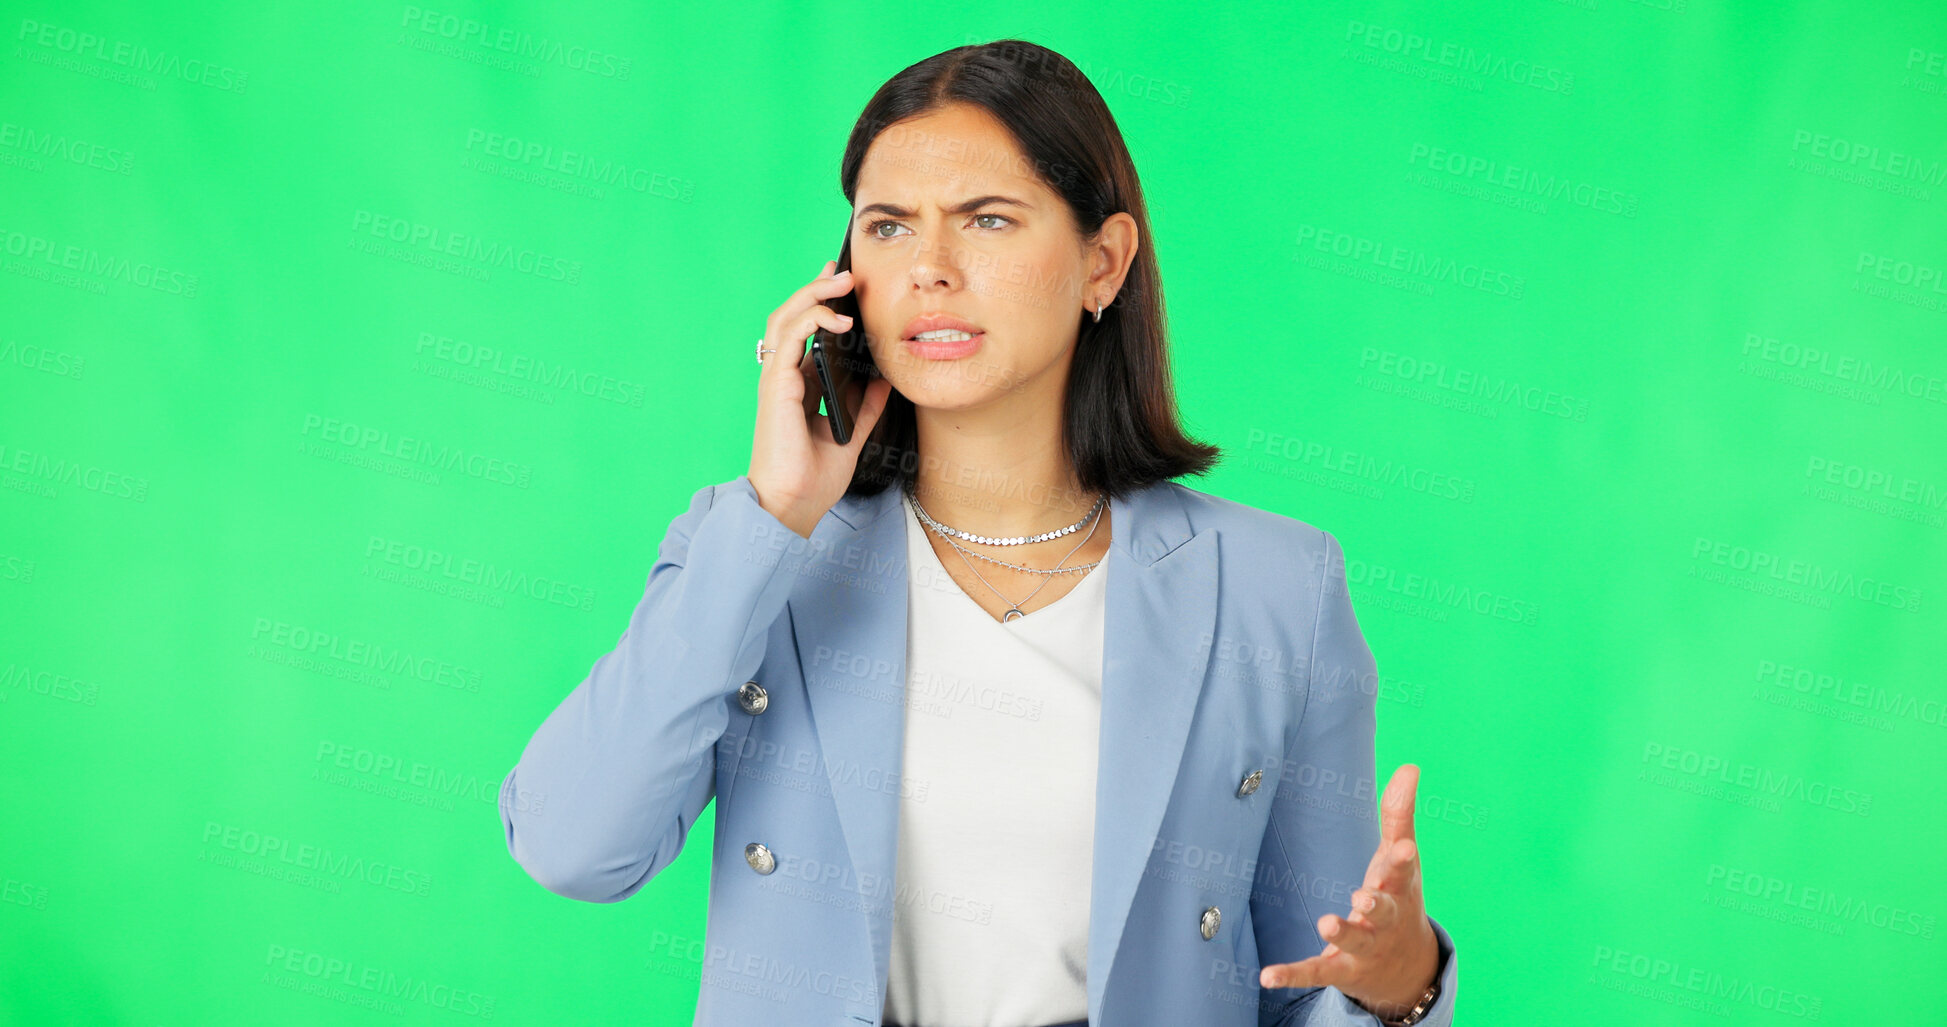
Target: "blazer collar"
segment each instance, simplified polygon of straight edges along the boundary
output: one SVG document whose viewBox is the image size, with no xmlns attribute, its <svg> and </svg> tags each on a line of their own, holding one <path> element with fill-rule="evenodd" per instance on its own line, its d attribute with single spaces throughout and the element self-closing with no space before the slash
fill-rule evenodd
<svg viewBox="0 0 1947 1027">
<path fill-rule="evenodd" d="M 1217 531 L 1192 531 L 1179 486 L 1163 481 L 1110 501 L 1112 541 L 1106 557 L 1111 587 L 1106 597 L 1102 697 L 1087 962 L 1088 1019 L 1100 1023 L 1104 994 L 1132 905 L 1160 831 L 1206 673 L 1215 625 L 1218 587 Z M 817 603 L 791 604 L 791 614 L 813 722 L 838 815 L 869 913 L 867 919 L 881 995 L 888 975 L 900 791 L 870 783 L 900 780 L 903 759 L 908 601 L 907 553 L 901 489 L 890 487 L 873 496 L 844 496 L 813 533 L 812 545 L 844 568 L 865 568 L 847 578 L 857 586 L 829 589 Z M 1202 908 L 1184 908 L 1168 928 L 1195 932 Z M 851 668 L 868 668 L 869 681 L 855 681 Z"/>
</svg>

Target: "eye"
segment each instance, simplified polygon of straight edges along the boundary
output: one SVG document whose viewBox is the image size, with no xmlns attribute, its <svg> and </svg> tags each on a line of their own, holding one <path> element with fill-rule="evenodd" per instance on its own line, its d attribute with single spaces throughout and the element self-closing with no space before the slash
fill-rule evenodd
<svg viewBox="0 0 1947 1027">
<path fill-rule="evenodd" d="M 898 221 L 887 219 L 880 219 L 869 222 L 863 230 L 871 237 L 881 239 L 896 238 L 898 233 L 890 234 L 881 233 L 880 228 L 887 226 L 900 226 Z M 1004 224 L 985 227 L 985 231 L 999 231 L 1006 225 L 1014 224 L 1013 219 L 1002 215 L 991 213 L 979 213 L 971 216 L 973 221 L 978 222 L 982 219 L 993 219 Z"/>
</svg>

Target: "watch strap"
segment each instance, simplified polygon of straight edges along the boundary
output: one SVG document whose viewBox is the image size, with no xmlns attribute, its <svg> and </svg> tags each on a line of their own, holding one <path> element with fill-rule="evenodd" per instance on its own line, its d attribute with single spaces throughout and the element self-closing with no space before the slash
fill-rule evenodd
<svg viewBox="0 0 1947 1027">
<path fill-rule="evenodd" d="M 1439 979 L 1436 977 L 1409 1012 L 1400 1020 L 1380 1020 L 1384 1027 L 1411 1027 L 1421 1021 L 1427 1014 L 1435 1003 L 1440 993 Z"/>
<path fill-rule="evenodd" d="M 1442 946 L 1434 978 L 1412 1008 L 1401 1019 L 1393 1020 L 1379 1018 L 1383 1027 L 1412 1027 L 1423 1019 L 1430 1011 L 1440 995 L 1440 988 L 1451 954 L 1449 950 Z"/>
</svg>

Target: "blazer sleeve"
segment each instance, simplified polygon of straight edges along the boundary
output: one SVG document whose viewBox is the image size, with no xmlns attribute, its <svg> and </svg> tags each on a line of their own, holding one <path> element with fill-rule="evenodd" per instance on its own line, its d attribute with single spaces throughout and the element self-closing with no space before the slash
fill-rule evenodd
<svg viewBox="0 0 1947 1027">
<path fill-rule="evenodd" d="M 1359 629 L 1349 598 L 1343 553 L 1335 537 L 1324 531 L 1316 587 L 1318 609 L 1307 667 L 1307 694 L 1298 732 L 1280 771 L 1251 901 L 1260 965 L 1295 962 L 1318 954 L 1326 946 L 1315 925 L 1325 913 L 1348 914 L 1351 893 L 1363 884 L 1366 868 L 1380 840 L 1375 750 L 1377 674 L 1374 658 Z M 1335 987 L 1267 989 L 1260 995 L 1260 1027 L 1375 1027 L 1382 1022 Z M 1450 1025 L 1457 987 L 1457 962 L 1449 934 L 1436 920 L 1433 924 L 1443 963 L 1440 996 L 1421 1024 L 1434 1027 Z"/>
<path fill-rule="evenodd" d="M 614 902 L 631 896 L 678 856 L 691 827 L 715 793 L 715 743 L 726 729 L 734 694 L 761 664 L 769 629 L 781 612 L 807 549 L 805 540 L 761 507 L 747 475 L 700 489 L 670 525 L 626 629 L 613 649 L 596 661 L 586 678 L 546 717 L 502 783 L 498 804 L 510 855 L 536 881 L 557 895 L 592 902 Z"/>
</svg>

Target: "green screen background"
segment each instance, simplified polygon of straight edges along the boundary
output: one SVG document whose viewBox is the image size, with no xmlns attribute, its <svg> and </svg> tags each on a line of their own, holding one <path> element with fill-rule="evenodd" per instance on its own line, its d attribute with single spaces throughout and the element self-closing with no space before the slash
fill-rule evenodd
<svg viewBox="0 0 1947 1027">
<path fill-rule="evenodd" d="M 1340 537 L 1380 679 L 1380 773 L 1417 761 L 1428 905 L 1458 942 L 1463 1023 L 1947 1022 L 1927 988 L 1942 964 L 1946 658 L 1940 596 L 1947 559 L 1947 135 L 1947 16 L 1936 3 L 1525 2 L 1237 8 L 853 5 L 319 5 L 314 7 L 7 3 L 0 31 L 0 527 L 0 1017 L 14 1023 L 688 1023 L 698 987 L 711 815 L 665 876 L 624 905 L 577 904 L 543 891 L 507 856 L 493 796 L 532 731 L 622 633 L 666 527 L 696 488 L 747 469 L 754 407 L 752 345 L 770 311 L 819 269 L 848 210 L 835 184 L 842 143 L 870 92 L 902 67 L 953 45 L 1019 35 L 1081 65 L 1117 114 L 1149 195 L 1185 419 L 1227 459 L 1193 487 L 1310 521 Z M 445 1004 L 331 984 L 292 952 L 440 986 Z M 520 253 L 504 266 L 378 237 L 387 220 Z M 471 467 L 429 472 L 415 447 L 466 451 Z M 466 587 L 454 576 L 486 564 L 525 588 Z M 405 670 L 336 654 L 406 652 Z"/>
</svg>

